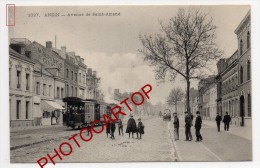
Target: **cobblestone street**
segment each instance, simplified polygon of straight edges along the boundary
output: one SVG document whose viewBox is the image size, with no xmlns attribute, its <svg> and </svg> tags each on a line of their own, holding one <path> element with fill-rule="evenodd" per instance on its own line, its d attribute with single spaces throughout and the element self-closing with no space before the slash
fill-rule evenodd
<svg viewBox="0 0 260 168">
<path fill-rule="evenodd" d="M 136 133 L 134 139 L 128 138 L 128 134 L 124 134 L 124 136 L 118 136 L 118 129 L 116 129 L 115 136 L 115 140 L 111 140 L 110 138 L 106 138 L 105 130 L 102 134 L 94 134 L 92 140 L 84 143 L 81 141 L 79 149 L 76 145 L 72 145 L 74 150 L 71 155 L 63 158 L 62 162 L 118 162 L 141 161 L 174 161 L 174 153 L 173 146 L 169 132 L 168 127 L 168 122 L 164 122 L 161 118 L 143 118 L 143 122 L 145 126 L 145 133 L 141 140 L 136 139 Z M 23 163 L 30 162 L 35 163 L 40 158 L 47 155 L 48 152 L 51 156 L 54 155 L 53 149 L 58 148 L 60 143 L 66 141 L 68 136 L 79 132 L 79 130 L 68 130 L 64 127 L 57 127 L 50 133 L 57 138 L 51 138 L 51 140 L 40 143 L 34 145 L 16 149 L 11 151 L 11 163 Z M 40 130 L 34 132 L 31 136 L 37 135 L 41 132 Z M 40 135 L 42 136 L 47 135 L 46 129 L 43 129 L 44 134 Z M 54 161 L 60 162 L 58 156 Z M 124 130 L 127 128 L 124 124 Z M 125 120 L 124 123 L 125 125 L 127 120 Z M 47 129 L 47 130 L 51 131 L 51 129 Z"/>
</svg>

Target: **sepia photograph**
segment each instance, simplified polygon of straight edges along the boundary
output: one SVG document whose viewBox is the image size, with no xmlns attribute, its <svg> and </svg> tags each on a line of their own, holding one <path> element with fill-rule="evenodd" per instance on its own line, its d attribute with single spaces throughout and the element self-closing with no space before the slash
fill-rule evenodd
<svg viewBox="0 0 260 168">
<path fill-rule="evenodd" d="M 251 56 L 252 35 L 251 30 L 251 5 L 200 5 L 160 5 L 76 6 L 15 6 L 15 10 L 10 10 L 8 15 L 15 25 L 8 27 L 9 79 L 9 117 L 10 139 L 10 163 L 32 163 L 41 168 L 62 163 L 104 163 L 149 162 L 253 162 L 252 119 L 254 115 L 252 111 Z"/>
</svg>

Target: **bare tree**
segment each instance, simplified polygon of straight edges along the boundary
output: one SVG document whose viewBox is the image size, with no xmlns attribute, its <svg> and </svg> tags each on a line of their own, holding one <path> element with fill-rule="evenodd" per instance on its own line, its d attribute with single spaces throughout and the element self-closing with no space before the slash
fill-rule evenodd
<svg viewBox="0 0 260 168">
<path fill-rule="evenodd" d="M 167 102 L 168 104 L 173 106 L 174 104 L 175 108 L 175 112 L 177 112 L 178 108 L 177 110 L 178 103 L 180 100 L 181 102 L 184 96 L 184 94 L 180 88 L 175 88 L 173 89 L 172 89 L 167 99 Z"/>
<path fill-rule="evenodd" d="M 143 47 L 140 51 L 144 56 L 144 61 L 150 62 L 150 65 L 155 67 L 155 75 L 157 80 L 161 81 L 165 81 L 165 77 L 169 78 L 170 81 L 174 81 L 177 75 L 182 76 L 185 80 L 187 85 L 186 94 L 186 103 L 187 111 L 190 112 L 189 97 L 190 99 L 190 81 L 194 79 L 201 79 L 204 75 L 209 65 L 221 57 L 222 53 L 218 48 L 215 42 L 216 37 L 215 33 L 216 27 L 213 23 L 213 19 L 207 14 L 203 13 L 199 10 L 191 9 L 187 11 L 180 9 L 175 17 L 170 19 L 168 24 L 164 24 L 160 22 L 162 33 L 153 35 L 140 35 L 140 39 Z"/>
</svg>

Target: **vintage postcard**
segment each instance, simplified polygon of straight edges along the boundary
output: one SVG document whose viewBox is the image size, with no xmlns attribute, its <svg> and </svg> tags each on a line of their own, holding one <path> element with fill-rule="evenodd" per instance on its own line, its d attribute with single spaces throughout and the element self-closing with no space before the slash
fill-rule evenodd
<svg viewBox="0 0 260 168">
<path fill-rule="evenodd" d="M 252 142 L 252 113 L 251 62 L 251 36 L 251 5 L 183 5 L 87 6 L 22 6 L 16 5 L 10 7 L 8 23 L 13 25 L 8 27 L 9 35 L 9 71 L 10 163 L 33 163 L 41 168 L 62 163 L 109 163 L 132 162 L 228 162 L 253 161 Z"/>
</svg>

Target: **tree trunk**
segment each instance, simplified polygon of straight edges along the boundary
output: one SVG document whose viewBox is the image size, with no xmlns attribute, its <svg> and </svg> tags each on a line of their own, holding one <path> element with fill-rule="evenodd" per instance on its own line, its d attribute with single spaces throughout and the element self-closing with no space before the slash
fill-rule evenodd
<svg viewBox="0 0 260 168">
<path fill-rule="evenodd" d="M 177 101 L 175 104 L 175 112 L 177 113 L 178 112 L 177 109 Z"/>
<path fill-rule="evenodd" d="M 187 88 L 186 101 L 186 109 L 189 114 L 190 112 L 190 82 L 191 81 L 187 80 Z"/>
</svg>

